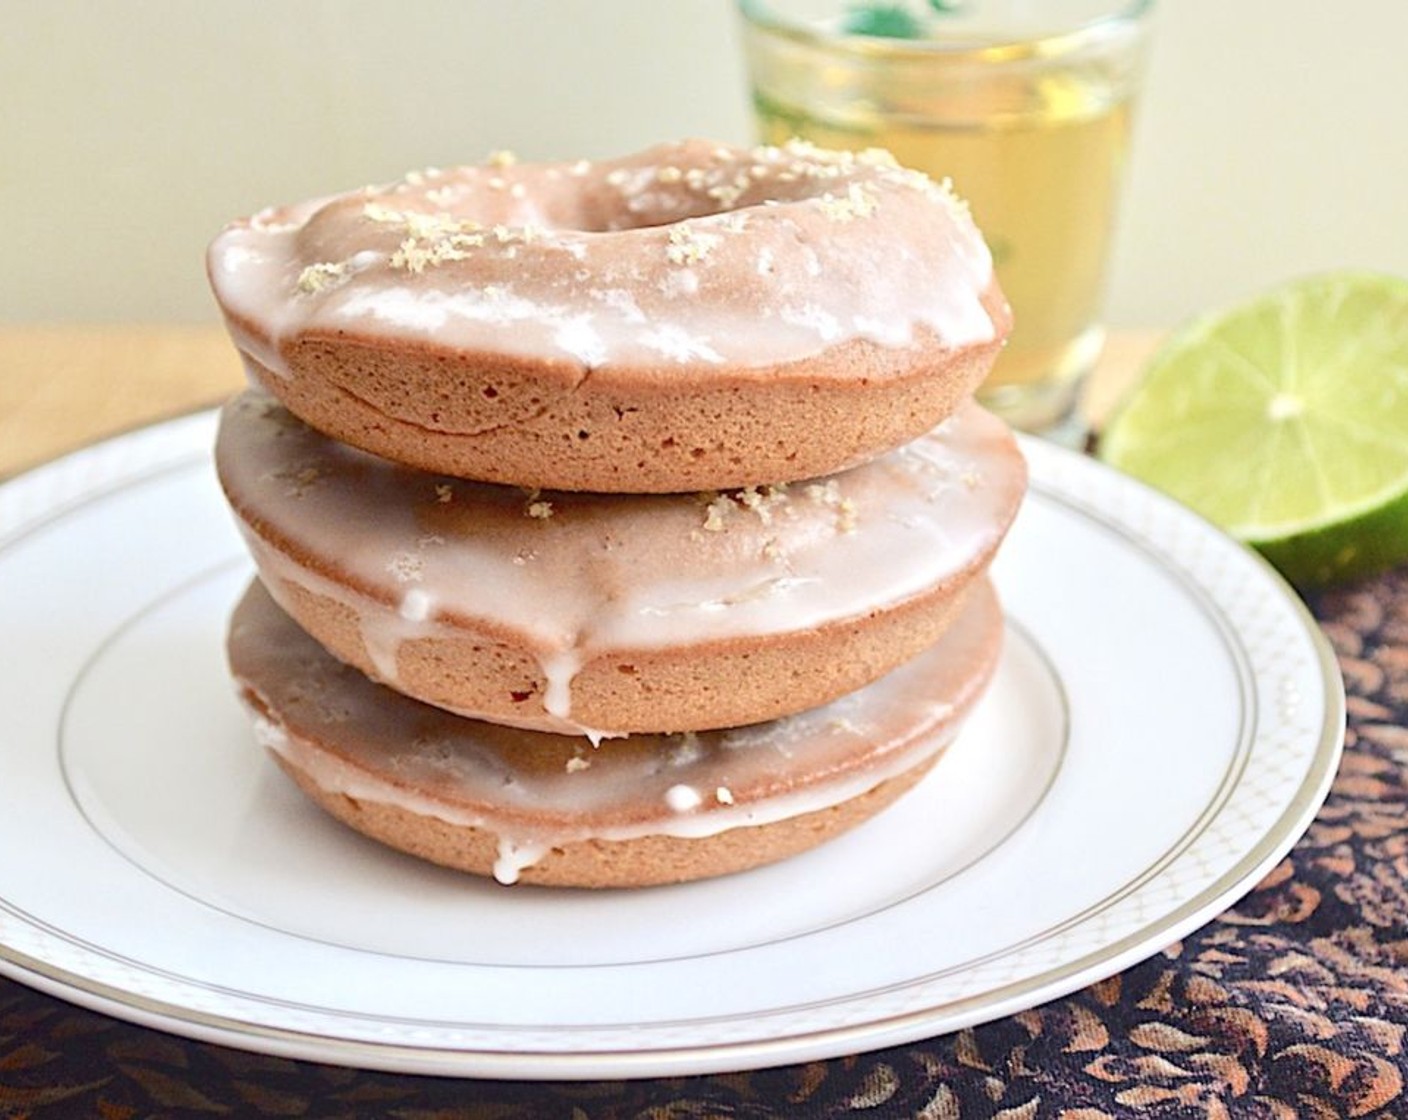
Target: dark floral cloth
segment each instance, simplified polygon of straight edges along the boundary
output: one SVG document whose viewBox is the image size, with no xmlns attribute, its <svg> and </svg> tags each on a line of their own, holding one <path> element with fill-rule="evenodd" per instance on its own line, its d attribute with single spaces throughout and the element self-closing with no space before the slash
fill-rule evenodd
<svg viewBox="0 0 1408 1120">
<path fill-rule="evenodd" d="M 886 1051 L 749 1073 L 645 1081 L 528 1084 L 391 1075 L 253 1055 L 130 1026 L 0 979 L 0 1117 L 97 1117 L 106 1120 L 173 1116 L 476 1118 L 564 1117 L 573 1120 L 811 1117 L 889 1117 L 1095 1120 L 1130 1117 L 1270 1120 L 1407 1117 L 1408 914 L 1408 569 L 1357 586 L 1325 593 L 1310 602 L 1338 654 L 1349 694 L 1347 752 L 1328 801 L 1302 842 L 1247 897 L 1207 926 L 1134 968 L 1063 999 L 981 1027 Z"/>
</svg>

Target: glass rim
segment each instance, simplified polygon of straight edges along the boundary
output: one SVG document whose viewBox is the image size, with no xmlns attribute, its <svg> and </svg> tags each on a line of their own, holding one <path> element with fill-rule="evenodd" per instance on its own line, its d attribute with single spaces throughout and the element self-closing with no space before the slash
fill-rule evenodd
<svg viewBox="0 0 1408 1120">
<path fill-rule="evenodd" d="M 736 0 L 737 7 L 745 22 L 756 28 L 811 46 L 822 47 L 844 46 L 849 49 L 920 57 L 940 55 L 951 60 L 980 59 L 988 62 L 1057 57 L 1078 51 L 1104 38 L 1116 27 L 1137 27 L 1154 8 L 1157 0 L 1129 0 L 1108 12 L 1062 30 L 1011 38 L 995 35 L 989 39 L 967 42 L 909 39 L 821 29 L 778 15 L 768 0 Z"/>
</svg>

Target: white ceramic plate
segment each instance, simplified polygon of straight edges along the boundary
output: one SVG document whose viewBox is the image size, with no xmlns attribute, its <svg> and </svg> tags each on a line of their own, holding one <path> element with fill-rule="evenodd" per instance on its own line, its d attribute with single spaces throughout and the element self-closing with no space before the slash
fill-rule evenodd
<svg viewBox="0 0 1408 1120">
<path fill-rule="evenodd" d="M 502 887 L 420 864 L 352 835 L 308 805 L 255 747 L 223 671 L 223 620 L 250 571 L 219 494 L 208 457 L 214 419 L 205 413 L 100 444 L 0 487 L 0 971 L 72 1001 L 181 1034 L 266 1052 L 375 1068 L 509 1078 L 674 1075 L 815 1059 L 914 1040 L 1026 1008 L 1118 971 L 1201 924 L 1245 891 L 1291 847 L 1323 800 L 1343 741 L 1343 690 L 1332 658 L 1307 612 L 1262 563 L 1178 506 L 1074 454 L 1027 440 L 1033 490 L 995 570 L 1012 626 L 997 680 L 957 746 L 929 778 L 891 810 L 839 841 L 780 865 L 712 882 L 632 892 L 585 893 Z"/>
</svg>

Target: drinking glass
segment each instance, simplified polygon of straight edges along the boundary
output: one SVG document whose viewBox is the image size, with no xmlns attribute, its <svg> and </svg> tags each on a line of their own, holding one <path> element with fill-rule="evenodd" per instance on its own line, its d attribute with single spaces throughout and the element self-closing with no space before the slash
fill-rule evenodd
<svg viewBox="0 0 1408 1120">
<path fill-rule="evenodd" d="M 837 0 L 738 0 L 760 138 L 771 144 L 798 137 L 827 148 L 887 148 L 901 163 L 954 183 L 989 243 L 999 281 L 1014 310 L 1015 325 L 1007 346 L 979 392 L 979 399 L 1014 425 L 1029 431 L 1071 439 L 1081 382 L 1100 356 L 1105 334 L 1101 318 L 1108 263 L 1129 146 L 1133 105 L 1149 40 L 1152 0 L 925 0 L 864 4 Z"/>
</svg>

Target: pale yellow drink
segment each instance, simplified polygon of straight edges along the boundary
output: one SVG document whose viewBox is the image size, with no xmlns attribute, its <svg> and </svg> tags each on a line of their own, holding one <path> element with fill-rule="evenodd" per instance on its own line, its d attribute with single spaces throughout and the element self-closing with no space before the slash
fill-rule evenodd
<svg viewBox="0 0 1408 1120">
<path fill-rule="evenodd" d="M 900 162 L 954 182 L 990 243 L 999 280 L 1016 313 L 1013 335 L 979 396 L 1013 423 L 1031 430 L 1047 430 L 1068 418 L 1079 383 L 1099 354 L 1104 335 L 1100 319 L 1112 234 L 1129 142 L 1132 95 L 1140 37 L 1097 37 L 1061 54 L 1019 43 L 962 50 L 945 41 L 904 41 L 819 34 L 788 36 L 753 27 L 747 43 L 761 138 L 776 143 L 796 136 L 830 148 L 887 147 Z"/>
</svg>

